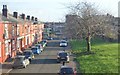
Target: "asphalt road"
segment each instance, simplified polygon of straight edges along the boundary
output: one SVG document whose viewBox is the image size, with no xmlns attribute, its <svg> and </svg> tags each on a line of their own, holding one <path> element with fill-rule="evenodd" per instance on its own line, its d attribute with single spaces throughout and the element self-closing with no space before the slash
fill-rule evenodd
<svg viewBox="0 0 120 75">
<path fill-rule="evenodd" d="M 59 47 L 59 41 L 61 40 L 50 40 L 52 41 L 48 41 L 48 45 L 47 46 L 44 50 L 40 55 L 35 55 L 35 59 L 32 60 L 31 64 L 26 67 L 27 68 L 19 69 L 14 69 L 9 73 L 58 73 L 61 65 L 63 64 L 61 63 L 57 63 L 57 59 L 56 61 L 57 57 L 57 52 L 63 50 L 64 49 L 69 52 L 70 50 L 69 46 L 65 48 L 61 47 Z M 73 67 L 75 67 L 75 63 L 73 61 L 73 57 L 71 54 L 70 58 L 70 62 L 65 64 Z"/>
</svg>

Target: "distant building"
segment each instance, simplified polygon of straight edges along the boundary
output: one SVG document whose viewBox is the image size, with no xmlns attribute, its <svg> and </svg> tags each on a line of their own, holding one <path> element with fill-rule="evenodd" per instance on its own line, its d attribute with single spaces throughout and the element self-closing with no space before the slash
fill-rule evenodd
<svg viewBox="0 0 120 75">
<path fill-rule="evenodd" d="M 44 24 L 48 31 L 49 29 L 49 32 L 53 32 L 55 34 L 59 36 L 59 35 L 63 35 L 63 32 L 65 27 L 65 23 L 63 22 L 45 22 Z"/>
<path fill-rule="evenodd" d="M 120 0 L 118 3 L 118 17 L 120 17 Z"/>
</svg>

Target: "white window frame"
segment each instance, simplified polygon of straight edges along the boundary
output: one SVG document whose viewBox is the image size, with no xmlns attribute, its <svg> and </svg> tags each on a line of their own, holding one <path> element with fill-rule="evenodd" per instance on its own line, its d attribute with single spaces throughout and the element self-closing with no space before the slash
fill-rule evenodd
<svg viewBox="0 0 120 75">
<path fill-rule="evenodd" d="M 12 25 L 12 36 L 15 36 L 15 27 L 16 26 Z"/>
<path fill-rule="evenodd" d="M 27 45 L 27 40 L 28 42 L 27 37 L 27 35 L 26 38 L 25 45 Z"/>
<path fill-rule="evenodd" d="M 20 41 L 21 40 L 17 39 L 17 48 L 20 48 Z"/>
<path fill-rule="evenodd" d="M 4 28 L 5 32 L 5 39 L 9 38 L 8 37 L 8 24 L 5 24 L 5 30 Z"/>
<path fill-rule="evenodd" d="M 18 24 L 17 26 L 17 35 L 19 35 L 20 34 L 19 29 L 20 29 Z"/>
<path fill-rule="evenodd" d="M 9 42 L 5 43 L 5 54 L 8 55 L 9 53 L 9 52 L 8 48 L 9 50 L 8 43 Z"/>
</svg>

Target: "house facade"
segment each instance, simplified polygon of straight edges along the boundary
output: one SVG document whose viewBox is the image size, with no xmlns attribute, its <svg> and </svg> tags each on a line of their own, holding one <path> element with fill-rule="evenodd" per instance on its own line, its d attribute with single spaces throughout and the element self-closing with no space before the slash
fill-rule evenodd
<svg viewBox="0 0 120 75">
<path fill-rule="evenodd" d="M 27 48 L 33 45 L 33 44 L 38 42 L 42 40 L 42 33 L 44 28 L 44 24 L 40 23 L 39 22 L 36 17 L 36 19 L 33 18 L 33 16 L 30 18 L 29 14 L 26 18 L 25 14 L 21 14 L 19 17 L 17 12 L 13 12 L 13 14 L 8 14 L 8 12 L 7 5 L 3 5 L 2 14 L 0 14 L 0 36 L 1 34 L 0 39 L 0 63 L 6 62 L 4 61 L 9 58 L 13 58 L 15 57 L 17 52 L 21 52 L 25 50 Z"/>
</svg>

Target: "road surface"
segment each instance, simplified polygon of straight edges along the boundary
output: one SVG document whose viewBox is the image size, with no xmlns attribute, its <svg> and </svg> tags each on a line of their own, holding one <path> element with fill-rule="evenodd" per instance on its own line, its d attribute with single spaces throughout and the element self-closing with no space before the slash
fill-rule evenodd
<svg viewBox="0 0 120 75">
<path fill-rule="evenodd" d="M 9 73 L 58 73 L 60 69 L 60 66 L 63 64 L 61 63 L 57 63 L 57 59 L 56 61 L 57 57 L 57 53 L 58 51 L 62 51 L 64 49 L 69 52 L 70 52 L 70 50 L 69 46 L 65 48 L 61 47 L 59 47 L 59 41 L 61 40 L 52 40 L 48 41 L 48 44 L 44 50 L 40 55 L 35 55 L 35 59 L 32 60 L 31 64 L 26 67 L 27 68 L 19 69 L 14 69 Z M 75 68 L 75 63 L 73 61 L 73 57 L 71 54 L 70 58 L 70 62 L 65 64 L 71 66 Z"/>
</svg>

